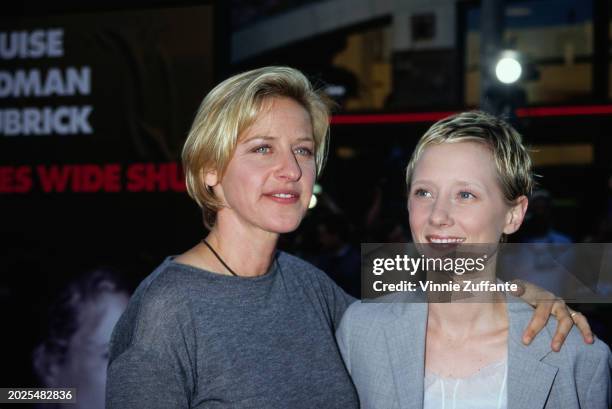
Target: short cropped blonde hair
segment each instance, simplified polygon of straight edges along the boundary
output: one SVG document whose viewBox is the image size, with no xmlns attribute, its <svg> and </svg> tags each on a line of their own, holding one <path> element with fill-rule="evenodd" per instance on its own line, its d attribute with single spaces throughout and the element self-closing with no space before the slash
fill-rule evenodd
<svg viewBox="0 0 612 409">
<path fill-rule="evenodd" d="M 221 178 L 231 158 L 240 136 L 256 119 L 259 114 L 265 108 L 264 99 L 278 97 L 291 98 L 303 106 L 310 116 L 313 130 L 317 176 L 321 173 L 327 155 L 331 102 L 322 92 L 315 90 L 309 80 L 299 71 L 289 67 L 269 66 L 242 73 L 225 80 L 208 93 L 200 105 L 182 151 L 182 159 L 188 193 L 203 210 L 205 225 L 210 229 L 214 224 L 217 212 L 222 206 L 210 188 L 205 185 L 203 175 L 209 171 L 216 171 Z"/>
<path fill-rule="evenodd" d="M 532 191 L 534 184 L 531 159 L 519 133 L 507 122 L 481 111 L 472 111 L 453 115 L 443 119 L 432 125 L 419 141 L 408 164 L 406 174 L 406 181 L 409 188 L 415 167 L 423 152 L 428 146 L 446 143 L 471 142 L 481 143 L 487 146 L 493 154 L 499 182 L 506 202 L 510 204 L 522 195 L 528 196 Z"/>
</svg>

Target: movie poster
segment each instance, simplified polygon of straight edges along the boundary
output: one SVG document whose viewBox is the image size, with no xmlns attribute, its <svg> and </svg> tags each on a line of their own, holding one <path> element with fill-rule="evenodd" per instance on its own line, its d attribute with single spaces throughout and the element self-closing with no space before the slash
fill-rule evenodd
<svg viewBox="0 0 612 409">
<path fill-rule="evenodd" d="M 80 402 L 89 394 L 94 403 L 100 390 L 86 383 L 84 377 L 61 366 L 70 360 L 66 351 L 77 343 L 84 355 L 74 359 L 83 367 L 99 368 L 98 383 L 106 364 L 109 333 L 122 311 L 132 288 L 167 256 L 185 248 L 204 233 L 199 210 L 186 194 L 180 162 L 180 150 L 201 99 L 213 87 L 214 48 L 213 5 L 61 15 L 0 20 L 0 252 L 3 261 L 0 267 L 0 307 L 2 311 L 2 343 L 5 356 L 0 385 L 29 387 L 61 384 L 59 378 L 79 377 Z"/>
</svg>

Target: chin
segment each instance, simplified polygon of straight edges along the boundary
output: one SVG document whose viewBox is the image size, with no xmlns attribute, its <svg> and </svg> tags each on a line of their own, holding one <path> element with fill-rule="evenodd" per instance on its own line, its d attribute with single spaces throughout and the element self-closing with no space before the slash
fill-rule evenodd
<svg viewBox="0 0 612 409">
<path fill-rule="evenodd" d="M 286 212 L 277 212 L 274 214 L 270 214 L 266 217 L 265 226 L 266 230 L 280 234 L 293 232 L 299 227 L 305 215 L 305 211 L 296 211 L 296 209 L 291 209 L 294 211 Z"/>
<path fill-rule="evenodd" d="M 279 219 L 272 221 L 265 226 L 265 230 L 275 233 L 280 234 L 289 233 L 294 231 L 298 228 L 300 224 L 302 219 L 300 217 L 299 219 L 289 220 L 283 220 Z"/>
</svg>

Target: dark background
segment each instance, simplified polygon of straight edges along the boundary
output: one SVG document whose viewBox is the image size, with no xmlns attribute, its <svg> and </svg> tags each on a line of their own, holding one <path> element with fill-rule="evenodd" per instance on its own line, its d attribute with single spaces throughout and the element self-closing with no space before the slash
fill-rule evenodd
<svg viewBox="0 0 612 409">
<path fill-rule="evenodd" d="M 0 99 L 0 109 L 8 107 L 91 103 L 95 107 L 92 115 L 93 135 L 0 137 L 0 166 L 22 166 L 119 163 L 123 171 L 137 163 L 165 164 L 178 161 L 183 142 L 200 100 L 213 85 L 234 73 L 264 65 L 283 64 L 302 69 L 318 86 L 341 85 L 346 93 L 337 97 L 338 109 L 332 123 L 330 157 L 320 183 L 323 190 L 319 206 L 310 212 L 299 231 L 283 239 L 280 246 L 316 262 L 322 248 L 316 228 L 325 215 L 339 211 L 348 222 L 349 245 L 380 239 L 387 230 L 382 221 L 395 220 L 409 240 L 405 205 L 404 168 L 420 135 L 442 114 L 476 107 L 469 98 L 470 87 L 468 53 L 472 28 L 469 17 L 480 3 L 460 0 L 456 5 L 456 42 L 452 48 L 396 50 L 389 53 L 358 54 L 366 68 L 359 72 L 339 63 L 339 55 L 359 37 L 384 47 L 386 30 L 400 18 L 390 13 L 297 40 L 236 61 L 232 56 L 232 35 L 321 1 L 184 2 L 134 1 L 97 1 L 15 2 L 7 5 L 0 21 L 0 31 L 30 28 L 64 27 L 65 56 L 60 62 L 39 60 L 0 61 L 0 70 L 54 65 L 90 65 L 92 69 L 92 95 L 86 96 L 15 101 Z M 115 192 L 43 192 L 35 181 L 30 193 L 0 193 L 0 308 L 3 325 L 3 350 L 7 352 L 0 385 L 35 385 L 29 362 L 31 350 L 40 335 L 46 306 L 64 284 L 80 273 L 104 264 L 120 270 L 133 288 L 168 255 L 177 254 L 194 245 L 205 233 L 199 210 L 183 191 Z M 576 59 L 590 64 L 590 85 L 580 93 L 569 92 L 561 98 L 534 97 L 515 107 L 587 107 L 584 112 L 572 108 L 564 114 L 537 116 L 526 111 L 513 121 L 528 143 L 544 151 L 547 146 L 589 146 L 593 155 L 585 161 L 555 159 L 535 168 L 542 186 L 552 193 L 554 228 L 577 242 L 611 240 L 601 231 L 612 208 L 609 180 L 612 173 L 612 114 L 599 114 L 593 107 L 610 107 L 609 84 L 609 34 L 603 27 L 609 24 L 609 2 L 592 1 L 586 3 L 594 38 L 591 53 Z M 608 305 L 580 306 L 592 321 L 598 335 L 610 342 Z M 379 82 L 392 84 L 384 98 L 367 102 L 377 82 L 367 80 L 368 61 L 378 61 L 388 72 Z M 444 23 L 418 13 L 412 18 L 413 40 L 427 37 Z M 378 115 L 373 123 L 362 123 L 368 115 L 398 114 L 406 116 L 395 123 Z M 367 221 L 377 194 L 381 200 L 381 209 L 374 223 Z M 542 58 L 539 70 L 546 75 L 546 67 L 563 62 Z M 571 77 L 578 74 L 570 72 L 559 76 L 559 86 Z M 335 204 L 334 210 L 324 204 L 329 200 Z M 543 21 L 542 27 L 555 26 Z"/>
</svg>

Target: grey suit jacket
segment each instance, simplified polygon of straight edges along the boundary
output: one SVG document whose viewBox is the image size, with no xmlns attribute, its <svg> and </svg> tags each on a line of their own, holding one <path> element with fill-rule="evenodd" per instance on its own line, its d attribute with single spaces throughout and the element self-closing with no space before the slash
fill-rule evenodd
<svg viewBox="0 0 612 409">
<path fill-rule="evenodd" d="M 363 303 L 356 301 L 346 312 L 336 335 L 341 352 L 358 392 L 362 409 L 422 409 L 424 397 L 424 376 L 425 338 L 428 307 L 426 303 Z M 553 319 L 527 347 L 521 343 L 522 334 L 532 315 L 533 309 L 515 298 L 509 296 L 508 308 L 509 322 L 507 396 L 509 409 L 562 409 L 566 408 L 607 409 L 611 404 L 610 370 L 612 361 L 608 345 L 598 340 L 592 345 L 585 344 L 578 330 L 573 328 L 559 353 L 553 352 L 550 347 L 556 324 Z"/>
</svg>

